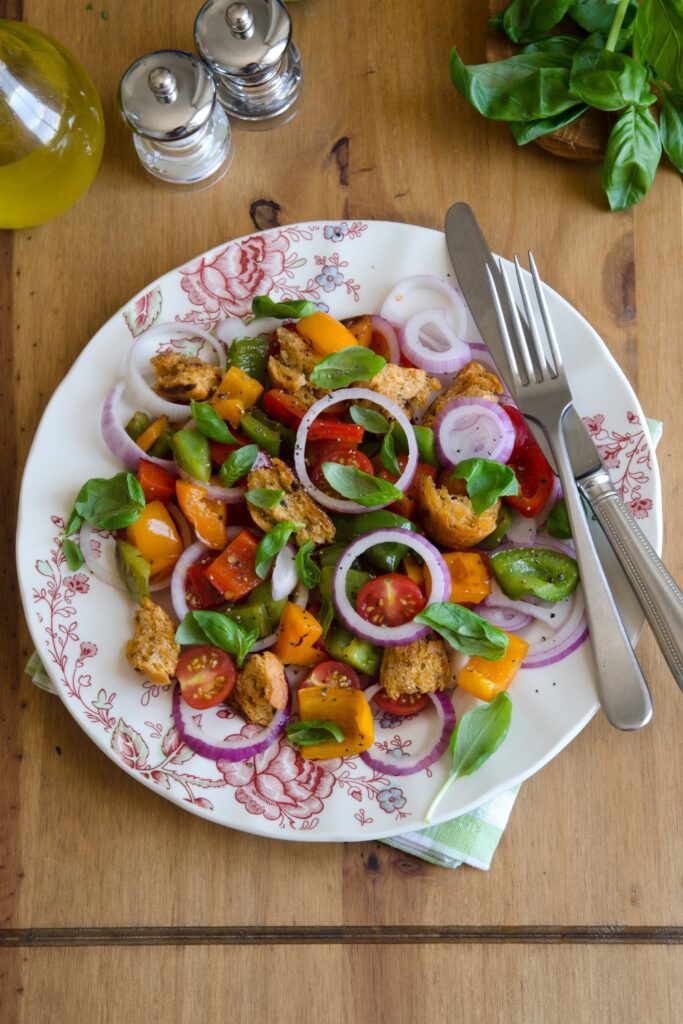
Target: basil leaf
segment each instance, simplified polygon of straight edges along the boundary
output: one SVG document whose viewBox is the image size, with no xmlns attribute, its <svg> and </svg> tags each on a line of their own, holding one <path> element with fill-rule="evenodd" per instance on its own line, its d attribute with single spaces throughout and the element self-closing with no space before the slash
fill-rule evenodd
<svg viewBox="0 0 683 1024">
<path fill-rule="evenodd" d="M 241 667 L 245 658 L 258 638 L 258 630 L 248 631 L 226 616 L 218 612 L 208 611 L 189 611 L 175 633 L 175 643 L 186 645 L 197 645 L 208 644 L 218 647 L 236 657 L 237 666 Z"/>
<path fill-rule="evenodd" d="M 77 544 L 66 537 L 62 538 L 62 549 L 68 568 L 73 572 L 77 571 L 84 563 L 84 557 L 80 547 Z"/>
<path fill-rule="evenodd" d="M 679 172 L 683 173 L 683 97 L 675 95 L 668 91 L 663 93 L 662 103 L 659 126 L 661 139 L 663 148 L 672 164 L 676 167 Z"/>
<path fill-rule="evenodd" d="M 145 506 L 145 498 L 143 490 L 135 476 L 128 472 L 122 472 L 109 479 L 94 478 L 87 481 L 77 495 L 73 509 L 83 520 L 100 529 L 114 530 L 129 526 L 138 519 Z"/>
<path fill-rule="evenodd" d="M 227 488 L 231 487 L 251 470 L 258 456 L 259 450 L 258 445 L 252 444 L 238 449 L 230 454 L 221 466 L 219 473 L 219 481 L 221 485 Z"/>
<path fill-rule="evenodd" d="M 271 509 L 275 507 L 282 501 L 285 492 L 283 490 L 263 488 L 258 489 L 248 490 L 245 494 L 245 500 L 256 507 L 263 509 Z"/>
<path fill-rule="evenodd" d="M 466 480 L 468 493 L 475 515 L 479 516 L 490 507 L 503 495 L 519 495 L 519 486 L 515 473 L 510 467 L 494 461 L 480 458 L 471 458 L 457 464 L 452 473 L 452 478 Z"/>
<path fill-rule="evenodd" d="M 607 146 L 601 180 L 612 210 L 623 210 L 640 201 L 651 187 L 661 155 L 661 143 L 657 124 L 650 110 L 631 105 L 624 111 L 612 127 Z"/>
<path fill-rule="evenodd" d="M 323 597 L 319 614 L 318 615 L 318 619 L 323 631 L 323 637 L 326 637 L 335 616 L 335 609 L 333 603 L 327 598 Z"/>
<path fill-rule="evenodd" d="M 252 298 L 252 312 L 256 318 L 269 317 L 281 319 L 296 319 L 309 316 L 317 311 L 316 305 L 308 300 L 288 300 L 277 302 L 266 295 L 259 295 Z"/>
<path fill-rule="evenodd" d="M 513 0 L 503 13 L 503 27 L 509 38 L 515 43 L 523 43 L 536 39 L 552 28 L 563 18 L 571 4 L 572 0 Z"/>
<path fill-rule="evenodd" d="M 392 484 L 354 467 L 328 462 L 322 464 L 323 473 L 327 481 L 342 497 L 350 499 L 365 507 L 372 507 L 387 504 L 400 500 L 403 496 L 402 492 Z"/>
<path fill-rule="evenodd" d="M 66 523 L 64 532 L 67 537 L 79 530 L 84 519 L 78 514 L 74 507 Z"/>
<path fill-rule="evenodd" d="M 292 535 L 300 526 L 290 521 L 283 521 L 274 526 L 261 540 L 257 547 L 255 557 L 255 573 L 262 581 L 267 575 L 275 556 L 283 549 Z"/>
<path fill-rule="evenodd" d="M 210 439 L 223 444 L 235 445 L 240 443 L 229 430 L 226 424 L 208 403 L 202 403 L 192 400 L 191 405 L 191 413 L 200 432 Z"/>
<path fill-rule="evenodd" d="M 549 534 L 554 537 L 560 539 L 570 539 L 572 535 L 568 517 L 565 499 L 560 498 L 549 514 L 546 522 L 546 526 Z"/>
<path fill-rule="evenodd" d="M 305 746 L 312 745 L 332 739 L 338 742 L 343 742 L 344 734 L 337 724 L 327 720 L 318 720 L 312 719 L 288 723 L 286 733 L 291 742 L 299 746 Z"/>
<path fill-rule="evenodd" d="M 384 436 L 380 449 L 380 459 L 385 469 L 398 477 L 401 477 L 401 470 L 397 460 L 393 436 L 393 426 Z"/>
<path fill-rule="evenodd" d="M 332 390 L 347 387 L 356 382 L 370 380 L 383 369 L 386 364 L 386 360 L 369 349 L 361 346 L 349 346 L 322 359 L 314 368 L 309 375 L 310 382 L 317 387 Z"/>
<path fill-rule="evenodd" d="M 321 575 L 321 569 L 311 556 L 314 546 L 313 541 L 307 540 L 298 550 L 295 559 L 295 565 L 298 577 L 302 584 L 310 590 L 317 586 L 320 581 Z"/>
<path fill-rule="evenodd" d="M 584 0 L 571 4 L 567 12 L 573 21 L 589 33 L 600 32 L 606 35 L 612 26 L 620 0 Z M 622 32 L 628 32 L 629 36 L 633 33 L 633 23 L 637 9 L 636 0 L 630 0 L 622 25 Z"/>
<path fill-rule="evenodd" d="M 523 48 L 522 52 L 526 54 L 533 53 L 559 53 L 573 55 L 581 42 L 580 38 L 576 36 L 562 35 L 542 38 L 530 43 Z"/>
<path fill-rule="evenodd" d="M 459 720 L 451 737 L 449 748 L 452 761 L 452 766 L 444 783 L 432 801 L 425 815 L 425 820 L 429 822 L 437 806 L 446 790 L 458 777 L 470 775 L 483 765 L 500 746 L 508 734 L 512 711 L 512 702 L 507 692 L 501 692 L 489 703 L 466 712 Z"/>
<path fill-rule="evenodd" d="M 517 144 L 524 145 L 542 136 L 553 132 L 571 123 L 583 114 L 589 108 L 584 104 L 579 104 L 557 115 L 528 122 L 507 122 L 510 130 Z"/>
<path fill-rule="evenodd" d="M 518 54 L 504 60 L 481 65 L 465 66 L 454 47 L 451 52 L 449 70 L 454 86 L 480 113 L 490 119 L 506 121 L 530 121 L 556 115 L 574 105 L 576 101 L 568 93 L 571 55 L 561 52 L 546 53 L 540 52 Z"/>
<path fill-rule="evenodd" d="M 509 642 L 508 637 L 504 631 L 492 625 L 479 615 L 460 605 L 448 602 L 438 603 L 434 602 L 414 617 L 414 622 L 427 624 L 438 633 L 455 649 L 469 655 L 478 655 L 491 660 L 498 660 L 505 655 Z"/>
<path fill-rule="evenodd" d="M 645 67 L 625 54 L 603 50 L 596 51 L 580 51 L 574 57 L 570 74 L 569 93 L 576 99 L 584 102 L 597 109 L 608 111 L 619 110 L 632 103 L 637 103 L 647 82 L 647 72 Z"/>
<path fill-rule="evenodd" d="M 680 0 L 642 0 L 636 14 L 634 32 L 634 46 L 637 46 L 640 58 L 643 62 L 652 66 L 659 78 L 667 82 L 676 92 L 683 93 L 683 5 Z"/>
<path fill-rule="evenodd" d="M 364 427 L 364 429 L 372 433 L 379 434 L 386 434 L 390 429 L 390 425 L 387 419 L 380 413 L 373 409 L 365 408 L 358 405 L 352 405 L 349 411 L 353 422 Z"/>
</svg>

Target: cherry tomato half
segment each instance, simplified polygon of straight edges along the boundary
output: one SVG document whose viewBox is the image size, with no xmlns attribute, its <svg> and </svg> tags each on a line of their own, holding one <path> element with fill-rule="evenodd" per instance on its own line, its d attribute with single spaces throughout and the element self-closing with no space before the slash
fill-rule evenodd
<svg viewBox="0 0 683 1024">
<path fill-rule="evenodd" d="M 211 646 L 197 646 L 189 649 L 181 655 L 176 670 L 176 675 L 180 684 L 182 697 L 190 707 L 199 710 L 210 708 L 224 701 L 231 693 L 236 681 L 236 669 L 230 656 L 219 648 Z"/>
<path fill-rule="evenodd" d="M 553 472 L 541 449 L 535 440 L 523 415 L 516 407 L 502 405 L 515 428 L 515 444 L 508 463 L 515 473 L 519 484 L 520 492 L 519 496 L 506 496 L 504 500 L 526 517 L 532 518 L 536 516 L 549 498 L 553 483 Z"/>
<path fill-rule="evenodd" d="M 436 469 L 428 464 L 418 463 L 412 483 L 402 498 L 388 506 L 390 511 L 412 520 L 417 515 L 417 502 L 420 486 L 420 481 L 427 476 L 435 478 L 437 473 Z M 395 483 L 398 477 L 386 469 L 382 468 L 377 475 L 381 478 Z M 407 455 L 397 455 L 397 461 L 402 473 L 407 463 Z"/>
<path fill-rule="evenodd" d="M 360 689 L 360 680 L 356 672 L 347 665 L 339 661 L 330 660 L 319 663 L 313 670 L 301 683 L 299 688 L 313 686 L 325 687 L 324 686 Z"/>
<path fill-rule="evenodd" d="M 429 702 L 429 696 L 426 694 L 403 694 L 397 699 L 393 699 L 388 696 L 383 688 L 376 693 L 372 699 L 381 710 L 396 716 L 404 716 L 416 714 L 425 708 Z"/>
<path fill-rule="evenodd" d="M 367 473 L 374 475 L 374 468 L 369 458 L 363 453 L 356 449 L 341 445 L 327 449 L 323 454 L 319 456 L 310 474 L 312 483 L 325 493 L 338 497 L 337 492 L 330 486 L 325 477 L 322 468 L 324 463 L 333 462 L 341 465 L 352 466 Z"/>
<path fill-rule="evenodd" d="M 223 596 L 212 584 L 205 575 L 205 570 L 215 557 L 215 552 L 209 551 L 188 569 L 185 580 L 185 590 L 186 600 L 189 608 L 195 610 L 200 609 L 204 610 L 214 608 L 225 602 Z"/>
<path fill-rule="evenodd" d="M 387 574 L 375 578 L 369 581 L 360 588 L 357 598 L 357 611 L 366 621 L 379 626 L 395 627 L 411 621 L 425 606 L 425 597 L 417 583 L 406 576 L 399 574 Z"/>
</svg>

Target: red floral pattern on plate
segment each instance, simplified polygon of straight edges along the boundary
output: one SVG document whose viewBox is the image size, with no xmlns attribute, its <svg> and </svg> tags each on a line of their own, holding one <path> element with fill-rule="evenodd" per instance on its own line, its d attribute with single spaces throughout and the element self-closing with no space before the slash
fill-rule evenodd
<svg viewBox="0 0 683 1024">
<path fill-rule="evenodd" d="M 638 415 L 629 410 L 627 414 L 628 428 L 622 431 L 606 429 L 604 414 L 598 413 L 582 419 L 592 436 L 617 490 L 635 518 L 643 519 L 648 516 L 653 506 L 652 498 L 642 496 L 642 490 L 650 481 L 652 468 L 649 432 L 644 428 Z"/>
</svg>

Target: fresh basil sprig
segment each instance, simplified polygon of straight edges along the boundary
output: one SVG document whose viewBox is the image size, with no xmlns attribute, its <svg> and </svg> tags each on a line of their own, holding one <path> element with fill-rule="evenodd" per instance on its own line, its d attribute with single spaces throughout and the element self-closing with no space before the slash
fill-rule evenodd
<svg viewBox="0 0 683 1024">
<path fill-rule="evenodd" d="M 351 418 L 353 422 L 364 427 L 368 432 L 376 434 L 386 434 L 390 429 L 390 425 L 387 419 L 380 413 L 373 409 L 367 408 L 357 405 L 352 405 L 349 410 Z"/>
<path fill-rule="evenodd" d="M 323 473 L 329 485 L 343 497 L 352 500 L 365 507 L 372 507 L 391 503 L 400 500 L 403 496 L 402 492 L 391 483 L 367 473 L 354 467 L 328 462 L 322 464 Z"/>
<path fill-rule="evenodd" d="M 258 508 L 265 509 L 271 509 L 277 506 L 282 501 L 285 491 L 277 489 L 258 488 L 256 489 L 248 490 L 245 494 L 246 501 Z"/>
<path fill-rule="evenodd" d="M 229 430 L 227 426 L 209 403 L 202 403 L 192 400 L 191 405 L 191 413 L 199 431 L 211 440 L 228 445 L 236 445 L 240 443 Z"/>
<path fill-rule="evenodd" d="M 519 485 L 514 471 L 509 467 L 493 460 L 478 458 L 472 458 L 458 463 L 452 471 L 452 478 L 465 480 L 468 495 L 475 515 L 479 516 L 496 502 L 502 495 L 518 495 Z"/>
<path fill-rule="evenodd" d="M 318 620 L 322 628 L 324 637 L 326 637 L 335 616 L 335 609 L 333 603 L 328 598 L 323 597 L 320 610 L 318 614 Z"/>
<path fill-rule="evenodd" d="M 584 50 L 577 53 L 572 62 L 569 85 L 571 94 L 574 98 L 600 110 L 607 111 L 619 110 L 628 105 L 638 103 L 647 81 L 647 69 L 628 55 L 605 50 Z"/>
<path fill-rule="evenodd" d="M 392 426 L 383 438 L 379 454 L 382 464 L 385 469 L 398 477 L 401 477 L 401 470 L 397 459 Z"/>
<path fill-rule="evenodd" d="M 301 526 L 290 521 L 284 521 L 277 524 L 260 540 L 255 553 L 255 573 L 261 579 L 265 579 L 276 555 L 284 548 L 291 536 Z"/>
<path fill-rule="evenodd" d="M 84 563 L 84 557 L 80 546 L 65 536 L 62 540 L 62 550 L 68 567 L 72 572 L 76 572 Z"/>
<path fill-rule="evenodd" d="M 662 93 L 662 105 L 659 124 L 662 146 L 669 159 L 679 172 L 683 174 L 683 96 L 677 96 L 668 90 Z"/>
<path fill-rule="evenodd" d="M 471 656 L 479 656 L 492 660 L 498 660 L 505 655 L 510 640 L 506 633 L 469 609 L 451 602 L 436 602 L 429 605 L 414 617 L 414 622 L 426 624 L 442 636 L 453 648 Z"/>
<path fill-rule="evenodd" d="M 258 445 L 252 444 L 238 449 L 231 453 L 221 465 L 219 473 L 219 481 L 221 485 L 227 488 L 231 487 L 240 479 L 250 472 L 258 456 L 259 450 Z"/>
<path fill-rule="evenodd" d="M 109 479 L 93 478 L 87 481 L 78 493 L 74 505 L 74 512 L 84 520 L 97 528 L 105 530 L 113 530 L 127 527 L 137 520 L 145 506 L 145 497 L 142 487 L 134 475 L 128 472 L 122 472 Z"/>
<path fill-rule="evenodd" d="M 630 105 L 624 111 L 613 126 L 607 145 L 601 180 L 612 210 L 625 209 L 640 201 L 648 191 L 653 181 L 661 155 L 661 141 L 658 127 L 650 109 Z"/>
<path fill-rule="evenodd" d="M 258 630 L 248 631 L 226 616 L 218 612 L 197 610 L 189 612 L 178 627 L 175 636 L 176 643 L 187 645 L 196 645 L 209 644 L 220 648 L 236 658 L 237 666 L 241 667 L 247 655 L 258 639 Z"/>
<path fill-rule="evenodd" d="M 66 523 L 64 530 L 65 536 L 68 537 L 74 533 L 78 532 L 83 522 L 83 518 L 74 507 Z"/>
<path fill-rule="evenodd" d="M 514 0 L 505 10 L 500 19 L 501 24 L 495 26 L 504 28 L 512 42 L 525 43 L 536 39 L 555 26 L 567 12 L 573 0 Z"/>
<path fill-rule="evenodd" d="M 386 360 L 371 350 L 362 346 L 348 346 L 320 360 L 311 372 L 309 378 L 313 385 L 328 390 L 334 390 L 347 387 L 356 382 L 366 381 L 370 380 L 380 372 L 386 364 Z"/>
<path fill-rule="evenodd" d="M 302 584 L 310 590 L 317 586 L 321 578 L 321 567 L 312 559 L 312 553 L 314 546 L 313 541 L 307 540 L 298 550 L 295 559 L 295 565 L 298 577 Z"/>
<path fill-rule="evenodd" d="M 266 295 L 259 295 L 252 298 L 252 312 L 256 318 L 269 317 L 281 319 L 296 319 L 309 316 L 316 312 L 317 308 L 314 303 L 307 300 L 288 300 L 277 302 Z"/>
<path fill-rule="evenodd" d="M 554 537 L 560 539 L 571 539 L 572 536 L 565 499 L 561 497 L 550 512 L 546 521 L 546 527 L 549 534 Z"/>
<path fill-rule="evenodd" d="M 653 68 L 658 78 L 667 83 L 676 93 L 683 94 L 683 67 L 682 50 L 683 30 L 683 7 L 680 0 L 642 0 L 636 13 L 634 29 L 634 40 L 641 59 Z"/>
<path fill-rule="evenodd" d="M 308 746 L 331 740 L 342 742 L 344 738 L 344 733 L 338 725 L 330 721 L 310 719 L 292 722 L 287 725 L 286 733 L 289 740 L 299 746 Z"/>
<path fill-rule="evenodd" d="M 512 711 L 512 700 L 506 692 L 500 692 L 490 703 L 467 711 L 459 720 L 451 737 L 449 748 L 451 759 L 451 767 L 447 777 L 432 801 L 425 815 L 425 821 L 430 821 L 438 804 L 446 791 L 457 778 L 472 774 L 498 749 L 508 734 Z"/>
</svg>

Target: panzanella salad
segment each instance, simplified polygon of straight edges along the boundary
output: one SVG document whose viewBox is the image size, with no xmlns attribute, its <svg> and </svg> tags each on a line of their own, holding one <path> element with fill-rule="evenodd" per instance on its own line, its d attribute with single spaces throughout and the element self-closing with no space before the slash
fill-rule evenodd
<svg viewBox="0 0 683 1024">
<path fill-rule="evenodd" d="M 339 321 L 308 302 L 254 298 L 251 320 L 225 319 L 213 333 L 172 323 L 151 328 L 132 344 L 124 374 L 105 399 L 101 422 L 104 442 L 125 468 L 110 479 L 91 479 L 82 485 L 66 527 L 62 547 L 72 569 L 85 564 L 112 585 L 123 586 L 138 605 L 125 655 L 136 673 L 160 686 L 173 686 L 173 717 L 184 742 L 200 756 L 239 762 L 267 749 L 283 732 L 306 760 L 358 756 L 389 777 L 412 774 L 432 766 L 450 748 L 453 763 L 447 781 L 476 769 L 505 738 L 510 719 L 509 687 L 520 669 L 540 669 L 569 655 L 588 636 L 576 563 L 565 543 L 569 533 L 557 479 L 497 375 L 484 345 L 463 341 L 466 311 L 459 292 L 442 279 L 423 277 L 399 283 L 386 298 L 380 314 Z M 395 724 L 417 714 L 433 718 L 429 747 L 413 755 L 375 742 L 375 713 Z M 262 731 L 245 739 L 221 716 L 197 714 L 224 705 Z M 456 721 L 451 693 L 455 686 L 485 703 Z M 193 340 L 181 350 L 171 342 L 181 334 Z"/>
</svg>

